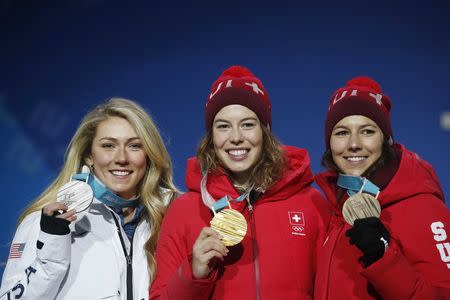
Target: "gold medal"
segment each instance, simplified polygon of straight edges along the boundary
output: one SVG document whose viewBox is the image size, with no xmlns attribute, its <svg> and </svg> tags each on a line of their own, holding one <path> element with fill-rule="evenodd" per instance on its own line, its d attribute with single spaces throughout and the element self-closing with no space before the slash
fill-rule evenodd
<svg viewBox="0 0 450 300">
<path fill-rule="evenodd" d="M 342 210 L 343 216 L 347 223 L 353 226 L 354 220 L 371 217 L 379 217 L 381 212 L 381 208 L 379 203 L 377 199 L 371 195 L 366 193 L 356 193 L 347 199 L 344 204 Z"/>
<path fill-rule="evenodd" d="M 222 240 L 225 246 L 233 246 L 241 242 L 246 234 L 247 228 L 247 223 L 243 215 L 239 212 L 235 210 L 230 208 L 231 209 L 224 209 L 214 215 L 213 219 L 210 222 L 211 228 L 218 232 L 223 238 Z"/>
</svg>

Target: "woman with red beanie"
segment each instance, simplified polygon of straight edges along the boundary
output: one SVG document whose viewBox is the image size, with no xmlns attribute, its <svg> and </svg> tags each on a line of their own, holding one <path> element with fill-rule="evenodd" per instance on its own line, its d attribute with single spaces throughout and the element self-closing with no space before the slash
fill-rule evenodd
<svg viewBox="0 0 450 300">
<path fill-rule="evenodd" d="M 245 67 L 231 66 L 215 81 L 207 98 L 205 115 L 207 132 L 200 143 L 196 157 L 189 159 L 187 165 L 186 184 L 189 191 L 174 201 L 164 218 L 156 251 L 157 275 L 150 292 L 150 299 L 312 299 L 317 248 L 322 245 L 326 226 L 329 219 L 327 203 L 317 190 L 311 187 L 313 180 L 308 154 L 305 150 L 281 145 L 271 131 L 271 106 L 267 91 L 256 76 Z"/>
<path fill-rule="evenodd" d="M 390 120 L 391 100 L 382 91 L 378 83 L 367 77 L 358 77 L 349 81 L 345 87 L 339 89 L 332 95 L 325 123 L 325 137 L 326 149 L 321 163 L 329 170 L 317 175 L 316 180 L 334 209 L 326 239 L 318 254 L 318 265 L 314 299 L 450 299 L 450 213 L 444 202 L 444 196 L 437 177 L 431 165 L 400 144 L 394 143 Z"/>
</svg>

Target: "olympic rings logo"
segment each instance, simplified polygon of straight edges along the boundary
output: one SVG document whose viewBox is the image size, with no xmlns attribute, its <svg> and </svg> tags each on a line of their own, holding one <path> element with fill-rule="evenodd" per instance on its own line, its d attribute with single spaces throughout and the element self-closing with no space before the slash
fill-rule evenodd
<svg viewBox="0 0 450 300">
<path fill-rule="evenodd" d="M 295 232 L 296 231 L 300 232 L 304 230 L 304 227 L 300 226 L 292 226 L 292 228 Z"/>
</svg>

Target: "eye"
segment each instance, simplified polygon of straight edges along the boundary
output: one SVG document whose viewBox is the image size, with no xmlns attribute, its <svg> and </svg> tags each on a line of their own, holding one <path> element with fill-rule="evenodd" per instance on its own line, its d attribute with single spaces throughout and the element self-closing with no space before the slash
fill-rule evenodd
<svg viewBox="0 0 450 300">
<path fill-rule="evenodd" d="M 256 123 L 252 122 L 245 122 L 241 124 L 242 128 L 249 129 L 250 129 L 256 126 Z"/>
<path fill-rule="evenodd" d="M 349 132 L 347 130 L 341 129 L 339 129 L 333 132 L 334 137 L 335 136 L 344 136 L 348 134 Z"/>
<path fill-rule="evenodd" d="M 139 150 L 143 148 L 143 145 L 140 143 L 133 143 L 128 146 L 133 150 Z"/>
<path fill-rule="evenodd" d="M 111 143 L 102 143 L 101 146 L 102 148 L 109 149 L 113 149 L 115 146 L 115 144 Z"/>
<path fill-rule="evenodd" d="M 370 135 L 375 133 L 375 130 L 368 128 L 363 129 L 361 132 L 363 135 Z"/>
<path fill-rule="evenodd" d="M 225 123 L 217 123 L 216 126 L 217 129 L 225 129 L 229 128 L 229 124 Z"/>
</svg>

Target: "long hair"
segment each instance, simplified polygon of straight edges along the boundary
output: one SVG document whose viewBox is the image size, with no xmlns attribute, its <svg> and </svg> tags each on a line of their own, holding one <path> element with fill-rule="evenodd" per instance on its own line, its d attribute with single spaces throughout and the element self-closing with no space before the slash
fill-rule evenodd
<svg viewBox="0 0 450 300">
<path fill-rule="evenodd" d="M 19 222 L 32 212 L 40 210 L 46 205 L 56 201 L 56 195 L 59 188 L 70 180 L 71 175 L 80 171 L 91 151 L 92 142 L 99 124 L 111 117 L 118 117 L 126 119 L 134 129 L 141 140 L 147 157 L 147 170 L 138 187 L 138 192 L 140 200 L 145 207 L 147 212 L 146 216 L 150 225 L 151 234 L 145 245 L 150 279 L 156 271 L 156 261 L 154 255 L 162 219 L 168 203 L 179 193 L 173 182 L 172 167 L 171 160 L 157 127 L 151 118 L 140 105 L 130 100 L 119 98 L 111 98 L 106 102 L 94 108 L 84 117 L 69 144 L 65 153 L 64 164 L 58 176 L 24 212 L 19 218 Z"/>
<path fill-rule="evenodd" d="M 286 166 L 287 159 L 279 141 L 266 126 L 261 126 L 263 135 L 263 139 L 262 152 L 258 162 L 253 168 L 250 175 L 249 183 L 254 185 L 255 189 L 261 191 L 265 191 L 277 181 L 281 176 Z M 222 169 L 227 172 L 223 167 L 215 151 L 213 141 L 213 134 L 211 128 L 207 133 L 200 141 L 197 151 L 197 158 L 200 164 L 202 170 L 210 172 L 216 172 L 222 170 Z"/>
<path fill-rule="evenodd" d="M 384 138 L 382 146 L 382 155 L 360 176 L 369 177 L 377 171 L 377 170 L 395 160 L 398 156 L 392 143 L 390 139 Z M 343 173 L 338 167 L 334 161 L 332 155 L 330 147 L 329 146 L 322 156 L 321 164 L 326 168 L 331 171 Z"/>
</svg>

